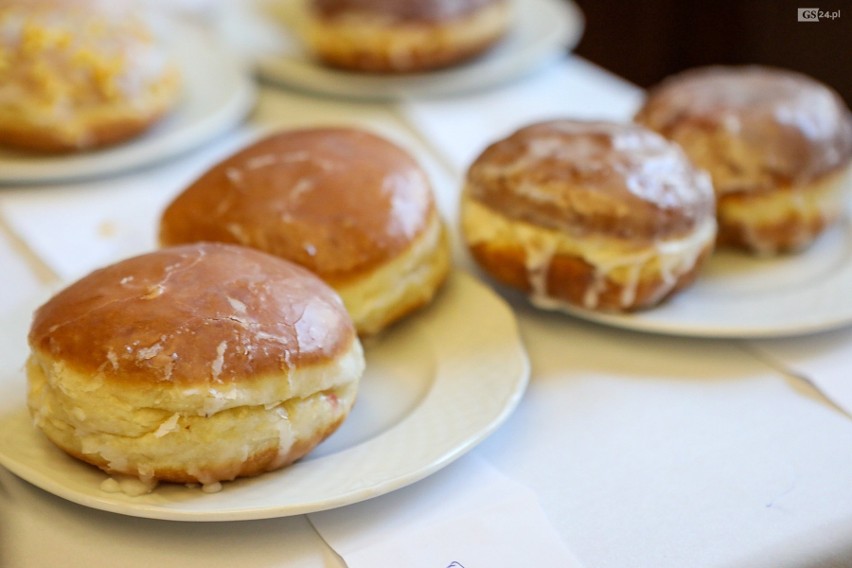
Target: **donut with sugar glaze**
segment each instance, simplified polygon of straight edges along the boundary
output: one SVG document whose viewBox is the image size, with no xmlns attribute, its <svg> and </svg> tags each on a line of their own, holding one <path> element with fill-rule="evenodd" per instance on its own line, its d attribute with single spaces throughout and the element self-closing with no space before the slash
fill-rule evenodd
<svg viewBox="0 0 852 568">
<path fill-rule="evenodd" d="M 451 2 L 440 0 L 401 1 L 395 0 L 312 0 L 309 4 L 305 39 L 307 44 L 318 60 L 328 65 L 354 71 L 377 73 L 393 73 L 427 71 L 458 64 L 490 50 L 506 35 L 511 23 L 511 8 L 509 0 L 466 0 Z"/>
<path fill-rule="evenodd" d="M 593 310 L 623 312 L 653 307 L 692 283 L 713 247 L 716 230 L 713 189 L 706 174 L 693 167 L 679 148 L 654 132 L 637 125 L 569 120 L 552 120 L 527 126 L 488 146 L 469 167 L 461 200 L 461 231 L 474 259 L 493 279 L 526 292 L 535 304 L 546 308 L 577 307 Z"/>
<path fill-rule="evenodd" d="M 159 239 L 164 246 L 201 241 L 227 242 L 253 247 L 302 265 L 321 277 L 341 295 L 361 336 L 372 335 L 432 300 L 450 270 L 450 252 L 446 228 L 435 203 L 431 183 L 424 170 L 407 151 L 382 137 L 354 127 L 325 127 L 281 131 L 258 141 L 213 166 L 176 197 L 161 216 Z"/>
<path fill-rule="evenodd" d="M 650 90 L 647 99 L 636 115 L 635 120 L 680 144 L 693 162 L 710 173 L 717 195 L 717 214 L 719 226 L 719 244 L 762 255 L 803 250 L 838 220 L 849 194 L 852 175 L 852 117 L 839 95 L 827 86 L 800 73 L 774 68 L 755 66 L 730 67 L 714 66 L 689 70 L 669 78 Z"/>
<path fill-rule="evenodd" d="M 354 401 L 365 363 L 362 348 L 350 318 L 337 294 L 311 272 L 277 257 L 236 245 L 208 243 L 169 248 L 127 259 L 91 273 L 55 295 L 35 312 L 29 334 L 28 405 L 36 426 L 62 450 L 111 474 L 129 475 L 151 484 L 161 481 L 210 484 L 279 469 L 305 455 L 343 423 Z"/>
</svg>

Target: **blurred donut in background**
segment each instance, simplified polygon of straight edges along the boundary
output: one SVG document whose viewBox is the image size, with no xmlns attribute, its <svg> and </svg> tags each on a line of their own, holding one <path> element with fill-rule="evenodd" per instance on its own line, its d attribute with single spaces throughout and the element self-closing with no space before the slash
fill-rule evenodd
<svg viewBox="0 0 852 568">
<path fill-rule="evenodd" d="M 178 104 L 181 91 L 180 73 L 163 42 L 141 10 L 133 10 L 129 3 L 92 0 L 9 0 L 0 4 L 0 144 L 19 150 L 56 153 L 97 149 L 136 137 L 154 125 Z"/>
<path fill-rule="evenodd" d="M 641 125 L 593 121 L 555 120 L 529 125 L 488 146 L 468 169 L 461 201 L 461 230 L 473 257 L 486 272 L 497 281 L 525 292 L 536 306 L 548 309 L 572 307 L 611 312 L 627 312 L 656 306 L 692 283 L 715 245 L 714 192 L 707 174 L 695 168 L 677 145 Z"/>
<path fill-rule="evenodd" d="M 501 40 L 510 28 L 511 10 L 510 0 L 463 0 L 452 2 L 441 0 L 422 0 L 408 2 L 395 0 L 309 0 L 306 36 L 307 46 L 320 61 L 330 66 L 364 72 L 391 73 L 425 71 L 455 65 L 486 52 Z"/>
<path fill-rule="evenodd" d="M 716 192 L 719 228 L 719 244 L 758 254 L 792 252 L 804 249 L 838 219 L 849 191 L 852 159 L 852 121 L 849 110 L 836 92 L 827 86 L 803 74 L 781 69 L 758 66 L 727 67 L 713 66 L 689 70 L 670 77 L 651 89 L 635 120 L 681 145 L 695 164 L 711 174 Z"/>
</svg>

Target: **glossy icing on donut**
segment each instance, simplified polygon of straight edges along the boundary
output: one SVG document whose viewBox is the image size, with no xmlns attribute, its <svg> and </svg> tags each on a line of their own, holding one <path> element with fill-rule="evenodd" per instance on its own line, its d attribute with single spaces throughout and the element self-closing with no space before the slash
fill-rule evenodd
<svg viewBox="0 0 852 568">
<path fill-rule="evenodd" d="M 156 382 L 221 387 L 248 376 L 268 374 L 328 359 L 349 348 L 355 332 L 339 297 L 315 275 L 293 264 L 258 251 L 230 245 L 208 243 L 171 248 L 128 259 L 95 272 L 64 289 L 36 312 L 29 337 L 32 346 L 78 370 L 97 374 L 102 380 Z"/>
<path fill-rule="evenodd" d="M 383 138 L 362 130 L 347 128 L 316 128 L 281 132 L 259 141 L 214 166 L 186 189 L 165 211 L 161 225 L 161 241 L 167 244 L 205 240 L 237 243 L 255 247 L 291 260 L 316 272 L 328 281 L 337 282 L 368 271 L 401 253 L 423 232 L 437 213 L 429 180 L 420 166 L 407 152 Z"/>
<path fill-rule="evenodd" d="M 472 165 L 468 174 L 472 197 L 501 211 L 509 217 L 556 229 L 577 233 L 600 233 L 649 240 L 691 231 L 712 209 L 714 204 L 712 187 L 706 174 L 693 168 L 679 149 L 657 134 L 636 125 L 558 120 L 531 125 L 488 147 Z"/>
<path fill-rule="evenodd" d="M 640 125 L 589 121 L 555 120 L 528 126 L 487 147 L 469 168 L 462 203 L 462 231 L 475 258 L 498 279 L 526 291 L 535 305 L 555 310 L 571 305 L 592 309 L 631 310 L 654 305 L 689 283 L 713 246 L 716 231 L 714 191 L 707 174 L 695 168 L 676 145 Z"/>
<path fill-rule="evenodd" d="M 700 166 L 711 169 L 718 192 L 763 190 L 774 185 L 792 185 L 806 183 L 845 166 L 852 160 L 852 123 L 848 111 L 837 93 L 814 79 L 792 71 L 755 66 L 738 67 L 710 67 L 691 70 L 669 78 L 650 91 L 646 103 L 636 116 L 637 121 L 684 145 Z M 699 144 L 714 136 L 719 137 L 719 148 L 699 149 Z"/>
</svg>

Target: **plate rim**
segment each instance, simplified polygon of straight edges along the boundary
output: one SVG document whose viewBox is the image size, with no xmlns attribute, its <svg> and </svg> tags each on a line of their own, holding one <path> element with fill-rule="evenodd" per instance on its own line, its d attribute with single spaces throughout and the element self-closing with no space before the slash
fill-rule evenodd
<svg viewBox="0 0 852 568">
<path fill-rule="evenodd" d="M 835 267 L 829 278 L 820 282 L 810 282 L 807 286 L 790 291 L 778 292 L 768 298 L 761 298 L 760 306 L 764 311 L 762 320 L 754 323 L 741 318 L 737 323 L 729 324 L 682 321 L 666 317 L 666 313 L 677 310 L 678 303 L 689 302 L 690 293 L 696 285 L 701 285 L 701 275 L 692 286 L 683 290 L 663 305 L 638 312 L 625 314 L 598 312 L 577 306 L 564 305 L 554 309 L 533 307 L 540 310 L 565 314 L 589 322 L 623 330 L 686 338 L 743 340 L 772 339 L 802 337 L 831 331 L 852 325 L 852 295 L 847 303 L 845 310 L 834 310 L 822 313 L 823 317 L 802 322 L 791 318 L 785 322 L 767 321 L 765 312 L 774 306 L 775 313 L 783 311 L 779 304 L 789 307 L 790 303 L 816 297 L 820 294 L 841 291 L 844 287 L 852 290 L 852 262 Z M 852 210 L 839 220 L 836 226 L 829 229 L 842 232 L 840 238 L 846 255 L 852 256 Z M 808 307 L 800 303 L 798 314 L 806 312 Z M 727 300 L 727 310 L 738 306 Z M 794 263 L 797 257 L 793 256 L 789 260 Z M 810 253 L 807 249 L 800 254 Z M 705 298 L 699 301 L 709 301 Z"/>
<path fill-rule="evenodd" d="M 522 17 L 531 18 L 543 8 L 560 13 L 561 17 L 547 20 L 553 27 L 546 33 L 537 35 L 533 43 L 520 46 L 523 50 L 520 57 L 498 47 L 495 52 L 459 66 L 427 72 L 388 76 L 378 76 L 323 67 L 312 61 L 308 53 L 298 55 L 286 54 L 255 56 L 253 64 L 256 74 L 263 80 L 272 84 L 302 90 L 320 95 L 371 101 L 395 101 L 456 95 L 479 91 L 500 85 L 531 71 L 534 66 L 561 53 L 567 53 L 578 44 L 585 30 L 585 18 L 581 9 L 571 0 L 511 0 L 513 10 Z M 347 88 L 336 88 L 334 85 L 347 84 Z"/>
<path fill-rule="evenodd" d="M 246 69 L 219 44 L 205 38 L 199 30 L 178 21 L 168 21 L 168 34 L 181 40 L 170 43 L 170 49 L 176 53 L 178 64 L 185 70 L 190 64 L 188 53 L 193 52 L 193 65 L 197 65 L 198 56 L 203 57 L 206 66 L 228 80 L 216 82 L 232 86 L 216 107 L 195 118 L 192 122 L 170 128 L 169 121 L 186 113 L 197 101 L 197 93 L 210 87 L 208 83 L 192 82 L 184 90 L 176 108 L 149 131 L 123 143 L 90 152 L 41 156 L 0 148 L 0 188 L 16 185 L 32 185 L 63 182 L 75 182 L 109 177 L 167 161 L 201 146 L 242 121 L 255 105 L 259 90 Z M 185 78 L 196 74 L 184 72 Z"/>
<path fill-rule="evenodd" d="M 98 493 L 99 487 L 95 486 L 92 493 L 80 493 L 63 485 L 57 473 L 27 462 L 6 449 L 7 434 L 0 434 L 0 464 L 23 480 L 55 496 L 88 508 L 134 517 L 159 520 L 193 522 L 223 522 L 266 519 L 306 514 L 353 504 L 394 491 L 427 477 L 464 455 L 500 427 L 514 411 L 522 399 L 530 379 L 530 359 L 523 342 L 515 313 L 503 299 L 473 276 L 457 268 L 441 292 L 445 297 L 456 293 L 463 302 L 473 292 L 501 315 L 503 331 L 512 349 L 500 351 L 511 357 L 517 367 L 517 373 L 503 376 L 505 398 L 485 416 L 481 417 L 477 428 L 463 432 L 462 438 L 447 446 L 438 448 L 438 455 L 426 463 L 413 464 L 378 483 L 357 484 L 321 502 L 316 502 L 262 507 L 257 504 L 217 511 L 173 508 L 169 502 L 161 504 L 136 500 L 123 494 Z M 436 368 L 436 375 L 425 396 L 402 420 L 371 438 L 335 453 L 291 465 L 281 470 L 229 483 L 248 485 L 274 485 L 276 475 L 281 477 L 292 468 L 332 467 L 342 453 L 350 460 L 359 459 L 375 450 L 369 445 L 386 442 L 388 436 L 401 436 L 420 419 L 420 414 L 434 411 L 429 405 L 440 404 L 432 397 L 443 396 L 441 390 L 451 386 L 447 376 L 442 377 Z M 108 478 L 106 474 L 65 454 L 31 426 L 26 408 L 20 408 L 0 416 L 0 424 L 13 425 L 25 419 L 33 435 L 40 437 L 50 452 L 68 461 L 69 466 L 82 472 L 84 476 Z M 440 320 L 443 315 L 431 306 L 412 316 L 412 324 L 436 327 L 430 320 Z M 478 389 L 478 377 L 471 377 L 466 386 L 473 395 Z M 453 302 L 444 302 L 443 311 L 448 312 L 460 299 L 452 298 Z M 202 492 L 197 488 L 182 488 L 170 486 L 173 490 Z M 476 336 L 468 333 L 461 336 Z"/>
</svg>

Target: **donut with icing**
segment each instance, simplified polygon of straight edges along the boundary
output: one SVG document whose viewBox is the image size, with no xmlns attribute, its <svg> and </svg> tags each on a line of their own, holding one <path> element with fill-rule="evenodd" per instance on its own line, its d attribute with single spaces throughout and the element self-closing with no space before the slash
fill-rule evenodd
<svg viewBox="0 0 852 568">
<path fill-rule="evenodd" d="M 36 426 L 62 450 L 111 474 L 130 475 L 150 484 L 160 481 L 210 484 L 279 469 L 305 455 L 343 423 L 353 404 L 365 363 L 362 348 L 352 323 L 338 295 L 311 272 L 270 254 L 234 245 L 206 243 L 165 249 L 124 260 L 93 272 L 59 292 L 36 311 L 29 333 L 28 405 Z"/>
<path fill-rule="evenodd" d="M 318 60 L 331 66 L 357 71 L 379 73 L 392 73 L 426 71 L 458 64 L 490 50 L 507 34 L 511 20 L 511 6 L 509 0 L 464 0 L 453 2 L 441 0 L 423 0 L 415 2 L 402 2 L 394 0 L 311 0 L 308 8 L 306 43 Z"/>
<path fill-rule="evenodd" d="M 0 145 L 17 150 L 51 153 L 75 152 L 100 148 L 132 139 L 156 124 L 177 106 L 181 91 L 181 73 L 147 19 L 131 11 L 126 5 L 95 0 L 11 0 L 0 4 Z"/>
<path fill-rule="evenodd" d="M 729 67 L 716 66 L 689 70 L 669 78 L 650 90 L 635 120 L 681 145 L 695 164 L 710 173 L 718 197 L 719 244 L 758 254 L 771 254 L 803 250 L 837 220 L 849 191 L 852 162 L 852 122 L 849 111 L 838 94 L 825 85 L 800 73 L 774 68 L 755 66 Z"/>
<path fill-rule="evenodd" d="M 428 175 L 407 151 L 382 137 L 356 127 L 325 127 L 282 131 L 259 140 L 210 168 L 176 197 L 161 215 L 159 238 L 163 246 L 200 241 L 228 242 L 254 247 L 302 265 L 317 274 L 340 294 L 362 336 L 373 335 L 433 299 L 451 268 L 447 230 L 436 206 Z"/>
<path fill-rule="evenodd" d="M 468 168 L 461 200 L 461 231 L 474 259 L 493 279 L 525 292 L 536 305 L 546 308 L 576 308 L 614 312 L 626 312 L 655 306 L 691 284 L 713 248 L 716 231 L 713 190 L 708 175 L 694 168 L 680 149 L 656 133 L 637 125 L 590 121 L 554 120 L 529 125 L 488 146 Z"/>
</svg>

